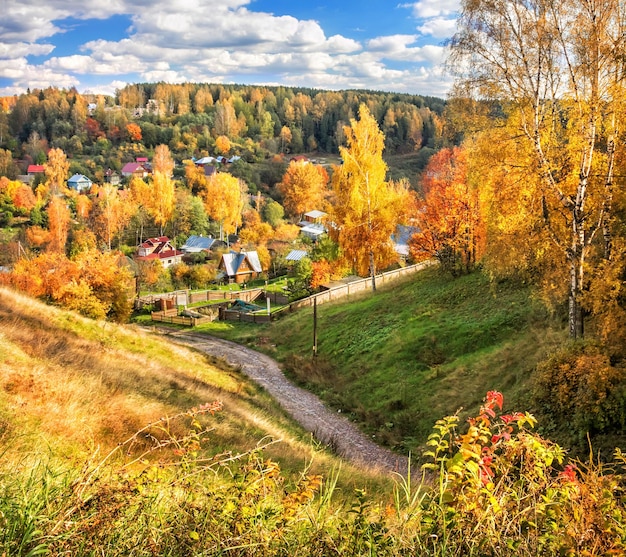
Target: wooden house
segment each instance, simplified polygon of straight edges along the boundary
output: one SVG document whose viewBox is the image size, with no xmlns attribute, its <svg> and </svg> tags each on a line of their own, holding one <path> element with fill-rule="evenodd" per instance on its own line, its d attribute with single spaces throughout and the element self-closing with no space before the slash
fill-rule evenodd
<svg viewBox="0 0 626 557">
<path fill-rule="evenodd" d="M 222 255 L 218 268 L 223 274 L 222 276 L 230 282 L 240 284 L 249 281 L 258 277 L 263 272 L 257 251 L 252 251 L 245 251 L 237 252 L 233 251 Z"/>
</svg>

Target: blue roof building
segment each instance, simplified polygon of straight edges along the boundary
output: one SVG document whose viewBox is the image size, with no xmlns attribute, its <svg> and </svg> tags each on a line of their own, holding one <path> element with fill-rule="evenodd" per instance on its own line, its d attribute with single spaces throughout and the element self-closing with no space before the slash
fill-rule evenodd
<svg viewBox="0 0 626 557">
<path fill-rule="evenodd" d="M 91 188 L 92 184 L 91 180 L 85 176 L 81 174 L 75 174 L 68 180 L 67 184 L 68 188 L 72 189 L 79 192 L 85 191 Z"/>
</svg>

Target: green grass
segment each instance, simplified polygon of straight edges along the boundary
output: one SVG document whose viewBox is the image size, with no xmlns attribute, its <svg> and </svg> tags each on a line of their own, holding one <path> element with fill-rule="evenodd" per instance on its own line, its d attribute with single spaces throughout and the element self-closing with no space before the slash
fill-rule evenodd
<svg viewBox="0 0 626 557">
<path fill-rule="evenodd" d="M 311 309 L 301 310 L 265 327 L 237 324 L 207 324 L 203 330 L 264 350 L 282 362 L 288 374 L 320 395 L 332 406 L 348 414 L 369 433 L 383 443 L 404 452 L 416 452 L 424 442 L 436 420 L 463 407 L 465 413 L 476 412 L 487 390 L 502 390 L 509 409 L 526 410 L 530 402 L 528 381 L 537 362 L 562 342 L 565 336 L 561 326 L 550 318 L 539 302 L 534 301 L 526 288 L 516 284 L 492 284 L 481 272 L 454 279 L 432 268 L 409 280 L 380 289 L 376 293 L 318 307 L 318 357 L 312 358 L 313 316 Z"/>
</svg>

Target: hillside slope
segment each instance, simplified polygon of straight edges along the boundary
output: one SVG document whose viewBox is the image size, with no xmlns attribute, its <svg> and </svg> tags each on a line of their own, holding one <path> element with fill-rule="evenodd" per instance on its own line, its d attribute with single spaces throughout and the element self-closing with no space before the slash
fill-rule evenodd
<svg viewBox="0 0 626 557">
<path fill-rule="evenodd" d="M 478 273 L 454 279 L 432 268 L 408 280 L 379 289 L 375 295 L 366 295 L 318 307 L 318 357 L 312 358 L 313 320 L 311 310 L 303 310 L 287 316 L 263 329 L 239 326 L 230 330 L 215 326 L 215 333 L 264 350 L 284 363 L 287 373 L 316 392 L 339 411 L 347 413 L 377 440 L 404 453 L 417 450 L 425 441 L 435 421 L 462 408 L 462 416 L 476 413 L 487 390 L 498 390 L 504 393 L 508 408 L 531 410 L 529 398 L 530 379 L 537 362 L 566 340 L 565 331 L 532 296 L 528 289 L 518 284 L 492 284 L 485 275 Z"/>
<path fill-rule="evenodd" d="M 205 355 L 150 335 L 133 326 L 127 327 L 83 318 L 75 314 L 46 305 L 7 289 L 0 289 L 0 440 L 5 457 L 4 462 L 19 461 L 26 455 L 33 461 L 50 454 L 74 462 L 80 462 L 96 452 L 103 454 L 128 438 L 147 424 L 214 401 L 221 401 L 224 409 L 210 420 L 211 433 L 208 451 L 213 454 L 224 450 L 236 454 L 254 449 L 260 442 L 279 441 L 267 448 L 268 455 L 278 460 L 288 469 L 300 471 L 314 458 L 315 467 L 332 467 L 337 463 L 327 454 L 311 445 L 310 436 L 294 425 L 266 393 L 221 361 L 213 361 Z"/>
</svg>

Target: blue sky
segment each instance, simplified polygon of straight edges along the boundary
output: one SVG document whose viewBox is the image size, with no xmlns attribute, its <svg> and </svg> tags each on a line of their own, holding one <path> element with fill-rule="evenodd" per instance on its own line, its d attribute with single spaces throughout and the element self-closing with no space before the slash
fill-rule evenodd
<svg viewBox="0 0 626 557">
<path fill-rule="evenodd" d="M 199 82 L 302 86 L 326 89 L 362 88 L 445 97 L 451 83 L 443 68 L 445 57 L 444 41 L 454 33 L 454 21 L 461 0 L 421 0 L 414 2 L 351 0 L 294 1 L 293 0 L 45 0 L 4 0 L 0 29 L 0 95 L 19 94 L 30 88 L 75 86 L 79 91 L 112 94 L 127 83 L 165 81 L 175 83 L 190 81 Z"/>
</svg>

